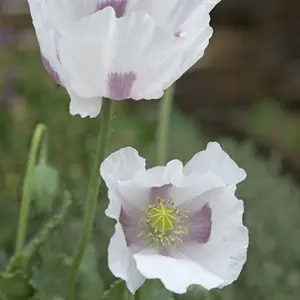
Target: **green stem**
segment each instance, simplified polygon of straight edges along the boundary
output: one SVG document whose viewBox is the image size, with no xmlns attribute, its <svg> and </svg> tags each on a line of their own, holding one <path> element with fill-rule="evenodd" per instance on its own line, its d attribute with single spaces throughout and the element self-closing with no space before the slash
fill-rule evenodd
<svg viewBox="0 0 300 300">
<path fill-rule="evenodd" d="M 32 184 L 36 162 L 37 162 L 38 151 L 44 135 L 46 138 L 46 142 L 42 144 L 41 153 L 41 160 L 45 161 L 47 153 L 47 130 L 46 126 L 42 124 L 38 124 L 35 130 L 31 145 L 28 162 L 27 168 L 25 176 L 22 194 L 22 198 L 19 217 L 19 221 L 16 242 L 16 252 L 15 257 L 21 257 L 23 252 L 25 238 L 27 227 L 28 217 L 32 195 Z"/>
<path fill-rule="evenodd" d="M 0 299 L 3 300 L 8 300 L 6 296 L 0 291 Z"/>
<path fill-rule="evenodd" d="M 89 184 L 83 222 L 83 227 L 81 235 L 73 261 L 68 283 L 67 300 L 73 300 L 74 298 L 75 287 L 78 271 L 86 248 L 90 240 L 91 232 L 95 217 L 98 197 L 102 180 L 100 173 L 100 166 L 107 154 L 110 133 L 111 129 L 110 127 L 113 114 L 114 101 L 104 98 L 103 101 L 102 111 L 100 115 L 100 129 L 97 144 L 97 148 L 94 160 L 94 162 Z"/>
<path fill-rule="evenodd" d="M 157 164 L 160 165 L 164 165 L 166 162 L 167 147 L 168 141 L 169 121 L 171 116 L 173 103 L 173 98 L 175 89 L 175 85 L 173 85 L 165 91 L 164 97 L 162 98 L 161 103 L 160 113 L 159 120 L 157 138 Z"/>
<path fill-rule="evenodd" d="M 48 156 L 49 142 L 49 138 L 47 132 L 48 131 L 45 131 L 43 137 L 43 142 L 40 147 L 39 158 L 39 159 L 38 163 L 43 165 L 47 165 L 48 161 Z"/>
<path fill-rule="evenodd" d="M 62 210 L 51 218 L 46 224 L 37 234 L 32 240 L 26 247 L 22 254 L 22 257 L 13 257 L 10 261 L 7 267 L 7 272 L 10 273 L 14 272 L 16 270 L 20 269 L 20 264 L 22 264 L 22 268 L 25 269 L 28 263 L 40 247 L 44 244 L 47 239 L 53 232 L 57 228 L 61 225 L 72 203 L 70 199 L 66 199 L 63 205 Z"/>
</svg>

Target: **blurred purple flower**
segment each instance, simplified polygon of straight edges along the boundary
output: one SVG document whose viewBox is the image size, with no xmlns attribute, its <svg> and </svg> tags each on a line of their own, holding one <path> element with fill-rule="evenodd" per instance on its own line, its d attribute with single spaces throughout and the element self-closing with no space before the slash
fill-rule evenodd
<svg viewBox="0 0 300 300">
<path fill-rule="evenodd" d="M 0 48 L 2 48 L 10 46 L 14 40 L 15 34 L 14 36 L 14 31 L 9 29 L 0 29 Z"/>
<path fill-rule="evenodd" d="M 0 108 L 8 108 L 12 106 L 16 103 L 16 97 L 15 93 L 13 89 L 9 87 L 6 88 L 0 91 Z"/>
<path fill-rule="evenodd" d="M 0 87 L 0 108 L 8 108 L 12 106 L 16 103 L 16 94 L 14 90 L 15 88 L 17 78 L 15 73 L 14 75 L 14 73 L 10 71 L 6 72 L 4 70 L 0 76 L 0 80 L 2 81 Z"/>
</svg>

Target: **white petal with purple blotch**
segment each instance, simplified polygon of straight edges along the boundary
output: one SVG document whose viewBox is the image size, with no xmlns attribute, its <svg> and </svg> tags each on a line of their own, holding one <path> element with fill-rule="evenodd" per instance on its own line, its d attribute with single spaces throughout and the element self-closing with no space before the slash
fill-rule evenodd
<svg viewBox="0 0 300 300">
<path fill-rule="evenodd" d="M 178 249 L 183 253 L 223 280 L 219 287 L 227 286 L 237 279 L 246 260 L 247 250 L 249 241 L 247 228 L 243 224 L 242 216 L 244 211 L 243 202 L 234 196 L 235 187 L 229 187 L 227 188 L 215 189 L 203 194 L 197 199 L 186 206 L 189 211 L 199 211 L 203 205 L 208 205 L 211 210 L 211 232 L 207 243 L 202 243 L 194 239 L 186 242 Z"/>
<path fill-rule="evenodd" d="M 79 95 L 86 97 L 93 97 L 102 96 L 116 100 L 122 100 L 128 98 L 132 98 L 137 100 L 144 99 L 160 98 L 163 93 L 163 86 L 177 69 L 179 62 L 178 42 L 175 37 L 171 36 L 162 28 L 158 27 L 146 13 L 139 12 L 128 15 L 122 18 L 116 18 L 114 11 L 110 6 L 93 15 L 78 22 L 66 36 L 61 40 L 59 54 L 61 62 L 71 83 L 72 88 Z"/>
<path fill-rule="evenodd" d="M 62 34 L 51 25 L 52 19 L 46 19 L 47 16 L 52 16 L 52 14 L 46 13 L 45 10 L 50 9 L 57 4 L 55 0 L 51 0 L 46 3 L 43 1 L 38 2 L 36 1 L 30 1 L 30 7 L 32 11 L 33 21 L 35 25 L 36 32 L 40 47 L 42 63 L 47 71 L 56 83 L 58 85 L 66 88 L 71 98 L 70 107 L 70 113 L 73 115 L 79 115 L 82 117 L 95 117 L 100 113 L 102 102 L 102 97 L 84 97 L 80 96 L 73 91 L 69 84 L 69 80 L 64 71 L 61 64 L 57 48 L 60 40 L 62 38 Z M 62 1 L 60 5 L 65 5 L 67 10 L 67 2 L 70 6 L 72 2 Z M 45 18 L 41 17 L 45 14 Z M 82 0 L 81 3 L 83 5 Z"/>
<path fill-rule="evenodd" d="M 55 31 L 51 29 L 40 28 L 36 28 L 36 32 L 37 38 L 39 42 L 42 60 L 42 62 L 46 70 L 57 84 L 64 86 L 64 78 L 63 74 L 59 60 L 57 50 L 57 45 L 59 38 L 59 34 Z"/>
<path fill-rule="evenodd" d="M 133 293 L 145 282 L 145 278 L 136 267 L 136 263 L 133 258 L 133 254 L 131 250 L 127 246 L 125 238 L 121 224 L 116 224 L 115 228 L 115 232 L 110 242 L 108 250 L 108 264 L 110 269 L 115 276 L 121 278 L 126 281 L 127 286 L 129 290 Z"/>
</svg>

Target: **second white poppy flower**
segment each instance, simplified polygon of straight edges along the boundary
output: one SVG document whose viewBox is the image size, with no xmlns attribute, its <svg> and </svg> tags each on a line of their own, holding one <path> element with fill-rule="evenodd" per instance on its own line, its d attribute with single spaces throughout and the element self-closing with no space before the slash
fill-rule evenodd
<svg viewBox="0 0 300 300">
<path fill-rule="evenodd" d="M 195 155 L 184 167 L 180 161 L 176 160 L 171 161 L 164 167 L 157 167 L 146 170 L 144 159 L 140 157 L 135 149 L 128 147 L 111 154 L 103 163 L 101 167 L 101 174 L 108 186 L 109 206 L 106 212 L 107 216 L 116 220 L 115 233 L 110 242 L 108 253 L 109 267 L 114 275 L 125 280 L 130 291 L 134 293 L 143 283 L 146 278 L 152 279 L 157 278 L 161 280 L 166 288 L 176 293 L 184 293 L 191 284 L 198 284 L 208 290 L 213 288 L 226 286 L 236 280 L 245 262 L 248 244 L 248 230 L 243 225 L 243 202 L 235 197 L 236 184 L 243 180 L 247 176 L 222 149 L 218 143 L 209 143 L 207 149 Z"/>
</svg>

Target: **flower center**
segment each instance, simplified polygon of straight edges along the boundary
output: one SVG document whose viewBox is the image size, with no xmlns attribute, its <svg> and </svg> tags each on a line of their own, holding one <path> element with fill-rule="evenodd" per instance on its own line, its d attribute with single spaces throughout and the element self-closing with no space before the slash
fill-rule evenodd
<svg viewBox="0 0 300 300">
<path fill-rule="evenodd" d="M 142 222 L 144 220 L 149 227 L 150 231 L 147 236 L 151 237 L 153 241 L 164 246 L 167 245 L 175 247 L 178 242 L 182 242 L 182 236 L 188 233 L 188 228 L 183 225 L 187 216 L 186 212 L 182 212 L 176 207 L 172 201 L 166 201 L 158 196 L 155 205 L 149 205 L 148 210 L 146 217 L 142 218 Z M 144 234 L 143 231 L 140 235 Z"/>
</svg>

